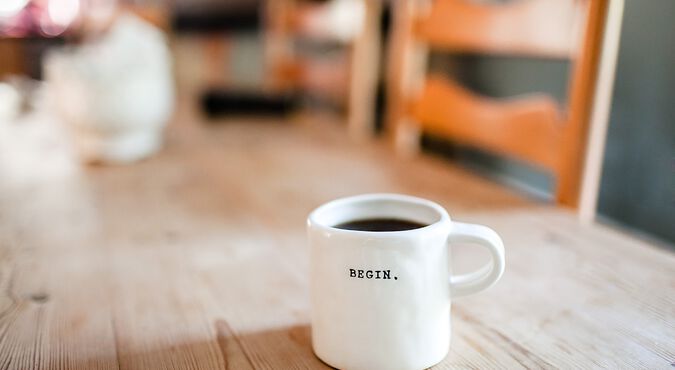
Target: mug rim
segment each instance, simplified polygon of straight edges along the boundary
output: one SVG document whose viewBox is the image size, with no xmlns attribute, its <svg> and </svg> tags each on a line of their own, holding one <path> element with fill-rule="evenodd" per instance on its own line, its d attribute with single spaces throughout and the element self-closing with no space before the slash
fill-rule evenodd
<svg viewBox="0 0 675 370">
<path fill-rule="evenodd" d="M 423 233 L 431 231 L 440 227 L 449 226 L 451 223 L 451 218 L 445 209 L 435 202 L 422 198 L 409 195 L 393 193 L 369 193 L 343 197 L 324 203 L 312 211 L 307 218 L 307 225 L 311 228 L 318 228 L 335 233 L 375 236 L 381 236 L 410 235 L 416 233 Z M 373 200 L 387 200 L 413 204 L 431 209 L 439 216 L 437 220 L 425 226 L 413 229 L 394 231 L 377 231 L 357 230 L 343 229 L 321 222 L 318 219 L 322 213 L 327 212 L 332 208 L 344 206 L 350 203 L 364 202 Z"/>
</svg>

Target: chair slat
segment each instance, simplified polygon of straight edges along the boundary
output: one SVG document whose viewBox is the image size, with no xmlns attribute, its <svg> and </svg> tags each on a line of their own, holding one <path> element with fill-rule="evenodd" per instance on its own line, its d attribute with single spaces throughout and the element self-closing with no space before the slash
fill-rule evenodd
<svg viewBox="0 0 675 370">
<path fill-rule="evenodd" d="M 474 94 L 454 82 L 439 76 L 429 76 L 419 97 L 412 102 L 410 112 L 426 131 L 448 137 L 460 143 L 486 148 L 501 154 L 506 154 L 549 170 L 555 171 L 559 166 L 558 156 L 563 130 L 560 113 L 557 104 L 548 96 L 539 94 L 507 99 L 497 99 L 482 97 Z"/>
<path fill-rule="evenodd" d="M 416 26 L 416 34 L 433 48 L 452 51 L 494 54 L 506 54 L 558 58 L 573 58 L 579 37 L 579 29 L 582 24 L 582 0 L 516 0 L 503 4 L 488 4 L 473 2 L 469 0 L 434 0 L 428 15 L 420 17 Z"/>
<path fill-rule="evenodd" d="M 346 104 L 345 98 L 347 94 L 349 79 L 349 64 L 347 59 L 343 57 L 326 60 L 314 58 L 304 58 L 298 57 L 294 60 L 281 65 L 277 74 L 285 79 L 290 85 L 307 93 L 325 98 L 339 104 Z"/>
</svg>

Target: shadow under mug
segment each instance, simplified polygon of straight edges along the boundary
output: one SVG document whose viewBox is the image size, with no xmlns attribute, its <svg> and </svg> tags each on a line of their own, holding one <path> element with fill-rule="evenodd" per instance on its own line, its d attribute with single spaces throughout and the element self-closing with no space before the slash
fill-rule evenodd
<svg viewBox="0 0 675 370">
<path fill-rule="evenodd" d="M 334 200 L 321 206 L 309 215 L 307 222 L 311 264 L 312 344 L 315 354 L 329 365 L 343 369 L 423 369 L 438 363 L 448 354 L 450 342 L 450 315 L 451 299 L 481 291 L 496 283 L 503 273 L 505 265 L 504 247 L 500 237 L 491 229 L 484 226 L 451 221 L 447 212 L 440 205 L 424 199 L 399 194 L 368 194 Z M 448 245 L 454 242 L 467 242 L 486 247 L 492 258 L 491 262 L 475 272 L 450 276 Z M 367 231 L 340 229 L 335 226 L 345 222 L 378 218 L 410 220 L 427 226 L 401 231 Z"/>
</svg>

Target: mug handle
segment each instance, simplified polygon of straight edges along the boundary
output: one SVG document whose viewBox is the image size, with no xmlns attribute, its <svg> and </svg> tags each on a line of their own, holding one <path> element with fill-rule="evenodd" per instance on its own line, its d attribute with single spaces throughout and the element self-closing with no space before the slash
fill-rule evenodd
<svg viewBox="0 0 675 370">
<path fill-rule="evenodd" d="M 488 288 L 497 282 L 503 274 L 505 267 L 505 256 L 503 242 L 497 233 L 488 227 L 480 225 L 456 222 L 453 222 L 452 230 L 448 238 L 448 244 L 455 242 L 461 242 L 477 244 L 486 248 L 490 252 L 492 261 L 478 270 L 470 273 L 459 275 L 454 275 L 450 277 L 451 297 L 455 298 L 468 295 L 473 294 Z"/>
</svg>

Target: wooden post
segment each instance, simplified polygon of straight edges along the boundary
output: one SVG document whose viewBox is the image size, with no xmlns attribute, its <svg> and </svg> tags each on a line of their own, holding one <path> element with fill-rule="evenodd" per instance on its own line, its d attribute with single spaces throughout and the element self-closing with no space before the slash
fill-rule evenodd
<svg viewBox="0 0 675 370">
<path fill-rule="evenodd" d="M 586 13 L 584 32 L 580 40 L 581 46 L 573 64 L 569 90 L 569 116 L 564 128 L 560 157 L 557 173 L 556 201 L 559 204 L 577 208 L 579 204 L 579 197 L 584 160 L 588 125 L 592 109 L 598 64 L 608 0 L 588 0 L 582 6 L 590 7 Z"/>
<path fill-rule="evenodd" d="M 409 107 L 405 104 L 420 91 L 423 85 L 428 53 L 427 47 L 415 39 L 413 28 L 422 8 L 419 0 L 400 0 L 393 3 L 393 32 L 388 48 L 388 57 L 387 90 L 388 102 L 386 125 L 389 134 L 398 153 L 404 155 L 413 155 L 419 150 L 420 132 L 418 124 L 409 119 Z"/>
<path fill-rule="evenodd" d="M 365 8 L 364 17 L 361 30 L 354 41 L 352 49 L 348 101 L 348 128 L 350 136 L 356 139 L 370 138 L 374 133 L 374 123 L 377 88 L 379 80 L 380 48 L 380 21 L 382 10 L 381 0 L 362 0 Z"/>
<path fill-rule="evenodd" d="M 295 6 L 295 0 L 269 0 L 264 2 L 264 10 L 263 17 L 265 26 L 263 31 L 264 33 L 264 50 L 265 70 L 264 85 L 267 90 L 272 91 L 282 91 L 290 88 L 291 84 L 288 77 L 288 69 L 294 58 L 292 49 L 291 18 L 293 10 Z"/>
<path fill-rule="evenodd" d="M 209 86 L 216 86 L 225 85 L 229 82 L 230 64 L 230 56 L 231 40 L 229 36 L 224 33 L 218 32 L 213 32 L 205 36 L 203 42 L 203 47 L 205 64 L 203 72 L 204 76 L 204 82 Z"/>
<path fill-rule="evenodd" d="M 609 122 L 614 81 L 618 54 L 625 1 L 621 0 L 610 0 L 606 18 L 604 35 L 598 71 L 598 76 L 594 96 L 594 105 L 591 113 L 588 140 L 586 146 L 586 159 L 584 165 L 579 206 L 579 216 L 582 222 L 589 223 L 594 221 L 596 214 L 607 130 Z"/>
</svg>

